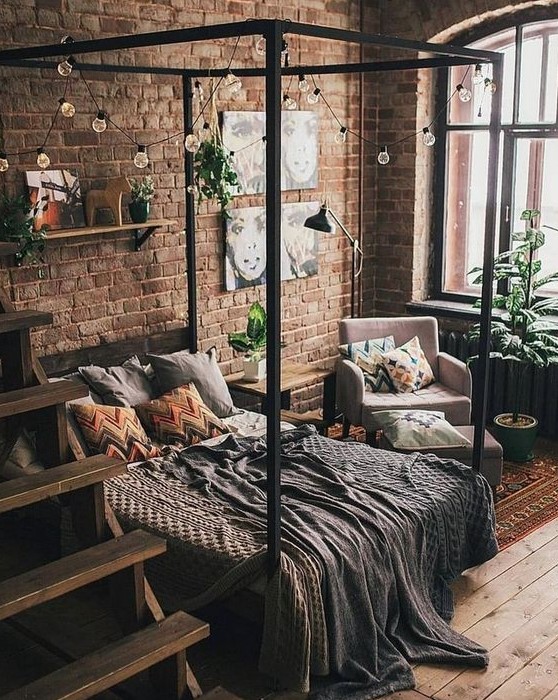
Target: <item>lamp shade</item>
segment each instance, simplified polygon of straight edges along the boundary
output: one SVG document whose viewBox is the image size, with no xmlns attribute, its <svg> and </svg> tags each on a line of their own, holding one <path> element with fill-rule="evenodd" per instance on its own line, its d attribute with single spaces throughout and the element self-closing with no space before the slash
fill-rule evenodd
<svg viewBox="0 0 558 700">
<path fill-rule="evenodd" d="M 304 226 L 310 229 L 326 233 L 332 233 L 334 229 L 327 216 L 328 208 L 322 205 L 318 213 L 307 218 L 304 223 Z"/>
</svg>

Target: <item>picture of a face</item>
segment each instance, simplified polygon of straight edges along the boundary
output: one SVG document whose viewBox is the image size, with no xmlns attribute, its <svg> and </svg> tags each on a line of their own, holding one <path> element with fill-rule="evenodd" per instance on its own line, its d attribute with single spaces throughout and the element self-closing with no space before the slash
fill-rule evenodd
<svg viewBox="0 0 558 700">
<path fill-rule="evenodd" d="M 239 187 L 238 194 L 256 194 L 265 192 L 265 143 L 261 140 L 265 133 L 265 113 L 250 111 L 223 112 L 222 136 L 225 147 L 234 152 L 233 162 L 239 181 Z"/>
<path fill-rule="evenodd" d="M 313 112 L 283 112 L 282 125 L 283 140 L 282 149 L 282 170 L 281 174 L 283 190 L 313 188 L 317 186 L 318 147 L 317 138 L 317 115 Z"/>
</svg>

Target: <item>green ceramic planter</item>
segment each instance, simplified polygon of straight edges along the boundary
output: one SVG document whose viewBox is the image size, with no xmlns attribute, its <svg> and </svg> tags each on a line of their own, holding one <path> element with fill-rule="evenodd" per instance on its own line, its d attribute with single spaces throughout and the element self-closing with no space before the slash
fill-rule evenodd
<svg viewBox="0 0 558 700">
<path fill-rule="evenodd" d="M 133 201 L 129 203 L 129 212 L 133 223 L 144 223 L 147 221 L 149 214 L 149 202 L 141 201 Z"/>
<path fill-rule="evenodd" d="M 538 429 L 538 422 L 535 418 L 523 414 L 519 414 L 519 419 L 525 419 L 525 425 L 520 426 L 512 425 L 507 425 L 505 421 L 510 418 L 512 414 L 500 414 L 494 418 L 494 435 L 496 439 L 502 446 L 504 459 L 519 462 L 525 462 L 534 458 L 533 449 Z"/>
</svg>

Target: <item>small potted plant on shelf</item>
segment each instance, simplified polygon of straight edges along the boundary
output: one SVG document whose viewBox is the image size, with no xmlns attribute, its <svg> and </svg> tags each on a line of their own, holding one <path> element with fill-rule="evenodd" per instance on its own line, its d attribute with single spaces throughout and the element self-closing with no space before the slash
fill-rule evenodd
<svg viewBox="0 0 558 700">
<path fill-rule="evenodd" d="M 149 215 L 150 202 L 154 194 L 154 187 L 152 177 L 148 175 L 141 178 L 129 178 L 129 181 L 131 189 L 129 207 L 129 212 L 133 223 L 145 223 Z"/>
<path fill-rule="evenodd" d="M 245 354 L 244 365 L 244 376 L 247 381 L 257 382 L 265 378 L 265 362 L 264 353 L 266 346 L 266 312 L 259 302 L 254 302 L 249 309 L 247 320 L 247 327 L 245 332 L 233 332 L 228 335 L 228 341 L 234 350 Z"/>
<path fill-rule="evenodd" d="M 493 309 L 497 311 L 491 322 L 492 358 L 499 358 L 510 363 L 513 391 L 509 413 L 498 414 L 494 419 L 495 438 L 502 444 L 505 458 L 520 462 L 527 461 L 533 457 L 532 451 L 539 423 L 534 417 L 520 413 L 520 404 L 525 377 L 529 367 L 543 368 L 558 362 L 558 322 L 548 317 L 558 314 L 558 298 L 537 296 L 538 291 L 545 285 L 558 279 L 558 271 L 539 277 L 543 263 L 538 253 L 545 244 L 545 233 L 534 226 L 534 220 L 541 216 L 538 210 L 527 209 L 522 212 L 521 220 L 525 221 L 525 230 L 511 234 L 516 247 L 497 256 L 494 261 L 494 279 L 505 283 L 507 289 L 493 296 Z M 476 267 L 469 274 L 480 273 L 472 283 L 477 284 L 482 282 L 482 268 Z M 470 333 L 470 338 L 479 338 L 479 324 L 475 324 Z M 480 307 L 480 299 L 474 305 Z"/>
<path fill-rule="evenodd" d="M 37 264 L 43 262 L 41 255 L 44 251 L 47 228 L 45 224 L 38 230 L 33 230 L 33 219 L 39 207 L 39 202 L 32 208 L 27 198 L 22 195 L 11 197 L 5 194 L 0 194 L 0 240 L 19 244 L 19 249 L 15 254 L 16 263 L 20 265 L 24 263 Z"/>
</svg>

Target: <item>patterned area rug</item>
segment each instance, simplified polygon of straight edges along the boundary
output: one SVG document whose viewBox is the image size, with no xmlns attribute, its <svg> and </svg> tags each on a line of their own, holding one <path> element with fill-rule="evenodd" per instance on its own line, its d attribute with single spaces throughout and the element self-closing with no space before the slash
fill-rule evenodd
<svg viewBox="0 0 558 700">
<path fill-rule="evenodd" d="M 529 463 L 504 462 L 502 485 L 497 488 L 496 499 L 497 538 L 501 550 L 505 549 L 558 516 L 558 444 L 539 438 L 535 449 L 536 457 Z M 359 441 L 365 441 L 365 431 L 359 427 L 351 427 L 350 437 Z M 334 425 L 329 430 L 329 437 L 341 440 L 342 430 L 340 425 Z"/>
</svg>

